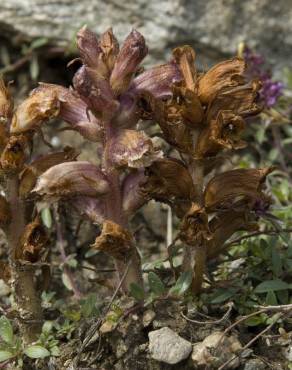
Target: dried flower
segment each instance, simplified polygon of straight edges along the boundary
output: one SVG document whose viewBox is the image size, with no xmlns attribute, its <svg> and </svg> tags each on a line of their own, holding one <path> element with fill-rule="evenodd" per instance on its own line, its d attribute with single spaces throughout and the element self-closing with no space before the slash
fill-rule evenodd
<svg viewBox="0 0 292 370">
<path fill-rule="evenodd" d="M 185 215 L 180 226 L 179 237 L 182 241 L 189 245 L 202 245 L 213 237 L 209 229 L 208 222 L 208 217 L 206 212 L 204 208 L 193 202 L 189 210 Z"/>
<path fill-rule="evenodd" d="M 97 166 L 85 161 L 78 161 L 76 162 L 69 162 L 56 165 L 50 168 L 39 177 L 36 186 L 32 191 L 47 198 L 54 200 L 63 197 L 69 197 L 82 195 L 96 197 L 104 194 L 109 191 L 109 184 L 104 174 Z"/>
<path fill-rule="evenodd" d="M 12 116 L 13 110 L 13 101 L 11 97 L 10 93 L 8 89 L 5 85 L 3 78 L 0 75 L 0 124 L 6 124 L 8 119 Z"/>
<path fill-rule="evenodd" d="M 236 87 L 236 86 L 244 84 L 245 80 L 244 77 L 244 73 L 246 69 L 246 65 L 244 60 L 240 58 L 235 58 L 217 64 L 199 78 L 198 85 L 198 92 L 199 98 L 203 104 L 207 104 L 211 102 L 219 93 L 221 93 L 228 88 Z"/>
<path fill-rule="evenodd" d="M 79 153 L 74 150 L 76 149 L 69 147 L 65 147 L 63 152 L 59 152 L 51 153 L 40 157 L 35 160 L 31 163 L 20 173 L 20 177 L 19 194 L 22 198 L 28 196 L 36 184 L 38 175 L 39 176 L 47 170 L 52 167 L 58 164 L 65 162 L 69 162 L 74 160 L 78 157 Z"/>
<path fill-rule="evenodd" d="M 266 198 L 262 191 L 266 177 L 274 168 L 268 167 L 270 168 L 256 169 L 238 169 L 225 172 L 215 176 L 208 183 L 205 190 L 205 206 L 209 211 L 213 210 L 228 209 L 234 209 L 239 206 L 245 206 L 251 204 L 252 206 L 257 199 Z"/>
<path fill-rule="evenodd" d="M 246 143 L 240 139 L 241 135 L 245 128 L 245 124 L 243 119 L 239 116 L 234 115 L 231 111 L 220 111 L 216 119 L 212 120 L 207 127 L 203 129 L 199 136 L 196 147 L 196 156 L 200 158 L 207 157 L 215 156 L 220 150 L 225 149 L 240 149 L 246 146 Z"/>
<path fill-rule="evenodd" d="M 35 128 L 44 122 L 58 115 L 60 106 L 58 98 L 55 90 L 46 88 L 42 85 L 37 88 L 33 90 L 29 97 L 26 99 L 18 106 L 16 111 L 13 116 L 10 131 L 12 134 L 16 134 L 28 131 Z"/>
<path fill-rule="evenodd" d="M 106 220 L 102 226 L 102 230 L 101 235 L 96 238 L 93 248 L 104 252 L 118 260 L 125 260 L 129 255 L 131 251 L 132 236 L 130 232 L 122 227 L 116 223 L 108 220 Z"/>
<path fill-rule="evenodd" d="M 39 218 L 36 218 L 35 220 L 27 225 L 26 226 L 17 249 L 15 258 L 18 260 L 27 261 L 33 263 L 38 262 L 40 258 L 40 254 L 41 252 L 47 244 L 48 240 L 48 236 L 44 228 L 40 222 Z"/>
<path fill-rule="evenodd" d="M 146 167 L 150 166 L 157 159 L 162 157 L 162 152 L 159 150 L 154 148 L 153 144 L 151 140 L 145 133 L 141 131 L 129 130 L 121 130 L 117 136 L 113 139 L 108 142 L 106 147 L 105 154 L 109 157 L 111 162 L 116 168 L 127 167 L 135 168 Z"/>
<path fill-rule="evenodd" d="M 31 147 L 31 139 L 29 135 L 19 135 L 15 136 L 11 135 L 9 140 L 2 153 L 0 159 L 2 169 L 6 172 L 17 172 L 22 170 L 25 162 L 28 158 L 30 153 Z"/>
</svg>

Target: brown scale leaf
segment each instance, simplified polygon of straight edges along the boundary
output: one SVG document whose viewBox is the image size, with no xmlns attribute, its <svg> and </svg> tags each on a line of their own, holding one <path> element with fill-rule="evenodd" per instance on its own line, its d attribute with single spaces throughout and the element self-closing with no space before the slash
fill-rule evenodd
<svg viewBox="0 0 292 370">
<path fill-rule="evenodd" d="M 180 226 L 179 235 L 180 240 L 185 243 L 189 245 L 203 245 L 212 238 L 212 234 L 209 229 L 208 222 L 208 217 L 205 209 L 200 206 L 196 203 L 192 203 L 192 204 L 189 210 L 185 215 Z"/>
<path fill-rule="evenodd" d="M 133 238 L 130 232 L 114 222 L 107 220 L 103 223 L 101 235 L 96 238 L 93 248 L 102 251 L 118 260 L 125 260 L 129 255 L 131 251 L 131 246 Z"/>
<path fill-rule="evenodd" d="M 242 117 L 234 115 L 231 111 L 220 111 L 216 119 L 211 121 L 207 127 L 203 129 L 198 138 L 196 147 L 195 154 L 199 158 L 216 156 L 218 152 L 224 149 L 240 149 L 245 147 L 246 143 L 240 139 L 241 135 L 245 128 L 245 123 Z"/>
<path fill-rule="evenodd" d="M 234 87 L 244 84 L 245 79 L 243 75 L 246 69 L 246 65 L 244 60 L 240 58 L 235 58 L 217 64 L 199 78 L 198 83 L 198 94 L 199 98 L 203 104 L 207 104 L 211 102 L 218 94 L 227 88 Z"/>
<path fill-rule="evenodd" d="M 42 156 L 38 158 L 28 165 L 20 174 L 19 194 L 22 198 L 28 196 L 36 184 L 38 176 L 39 176 L 47 170 L 52 167 L 58 164 L 71 161 L 76 160 L 79 154 L 74 148 L 69 147 L 65 147 L 64 151 L 52 153 Z"/>
<path fill-rule="evenodd" d="M 23 167 L 30 154 L 31 148 L 31 134 L 25 134 L 27 135 L 20 134 L 22 135 L 13 136 L 15 135 L 10 136 L 9 140 L 4 149 L 1 155 L 0 160 L 1 165 L 2 169 L 6 172 L 17 172 L 23 169 Z"/>
<path fill-rule="evenodd" d="M 44 227 L 41 223 L 38 217 L 35 220 L 27 225 L 26 226 L 22 236 L 21 237 L 19 244 L 15 253 L 16 260 L 27 261 L 33 263 L 40 261 L 41 253 L 46 246 L 48 242 L 49 238 Z"/>
<path fill-rule="evenodd" d="M 267 199 L 263 192 L 265 179 L 268 174 L 273 171 L 273 168 L 269 167 L 268 168 L 256 169 L 238 169 L 225 172 L 215 176 L 209 182 L 206 187 L 204 194 L 205 202 L 205 206 L 208 211 L 213 211 L 223 209 L 230 209 L 239 206 L 253 206 L 254 202 L 259 199 Z"/>
</svg>

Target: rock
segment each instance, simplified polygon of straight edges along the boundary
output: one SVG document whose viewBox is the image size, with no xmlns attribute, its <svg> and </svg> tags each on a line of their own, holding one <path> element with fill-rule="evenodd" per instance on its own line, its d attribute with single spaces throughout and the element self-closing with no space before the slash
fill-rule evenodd
<svg viewBox="0 0 292 370">
<path fill-rule="evenodd" d="M 217 368 L 232 357 L 242 348 L 241 344 L 235 336 L 230 336 L 228 337 L 223 334 L 223 332 L 214 332 L 203 340 L 202 342 L 197 343 L 193 346 L 192 359 L 195 365 L 199 367 L 205 369 L 208 365 L 212 365 L 214 369 Z M 237 369 L 240 364 L 240 359 L 237 357 L 227 365 L 226 365 L 225 369 Z"/>
<path fill-rule="evenodd" d="M 264 370 L 266 369 L 266 365 L 259 359 L 252 359 L 248 361 L 247 361 L 244 366 L 243 370 Z"/>
<path fill-rule="evenodd" d="M 0 297 L 3 297 L 8 295 L 8 293 L 9 295 L 11 290 L 10 288 L 1 278 L 0 281 Z"/>
<path fill-rule="evenodd" d="M 142 318 L 143 324 L 144 327 L 148 327 L 152 322 L 154 319 L 156 314 L 155 313 L 153 310 L 146 310 L 143 315 L 143 320 Z"/>
<path fill-rule="evenodd" d="M 114 0 L 61 0 L 57 1 L 49 0 L 0 0 L 0 26 L 1 36 L 6 34 L 7 39 L 11 40 L 12 33 L 27 39 L 45 37 L 59 45 L 68 44 L 73 38 L 78 28 L 86 23 L 99 34 L 112 25 L 120 40 L 134 27 L 144 34 L 150 47 L 152 60 L 158 61 L 164 60 L 175 45 L 188 43 L 197 49 L 199 61 L 202 67 L 206 64 L 230 55 L 235 52 L 239 42 L 244 41 L 264 52 L 277 68 L 292 63 L 291 55 L 292 45 L 292 11 L 291 2 L 286 0 L 253 0 L 245 1 L 223 0 L 162 0 L 158 2 L 154 0 L 130 0 L 126 2 L 118 2 Z"/>
<path fill-rule="evenodd" d="M 292 363 L 292 344 L 291 344 L 285 349 L 284 354 L 285 358 L 290 362 Z"/>
<path fill-rule="evenodd" d="M 191 343 L 181 337 L 168 327 L 166 327 L 150 332 L 149 333 L 149 350 L 152 358 L 158 361 L 164 362 L 168 364 L 176 364 L 185 359 L 189 356 L 192 350 L 192 346 Z"/>
</svg>

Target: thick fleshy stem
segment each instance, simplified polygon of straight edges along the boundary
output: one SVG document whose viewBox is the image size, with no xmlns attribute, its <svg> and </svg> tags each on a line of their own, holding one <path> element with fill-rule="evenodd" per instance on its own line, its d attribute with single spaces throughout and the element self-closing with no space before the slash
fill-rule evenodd
<svg viewBox="0 0 292 370">
<path fill-rule="evenodd" d="M 116 223 L 122 227 L 128 230 L 128 218 L 123 210 L 122 203 L 122 193 L 120 181 L 120 172 L 112 166 L 111 159 L 111 153 L 107 153 L 105 149 L 103 161 L 103 168 L 111 185 L 111 191 L 106 200 L 106 217 L 107 219 Z M 128 268 L 128 271 L 122 283 L 122 288 L 125 293 L 129 292 L 131 284 L 134 283 L 143 287 L 143 282 L 140 257 L 133 240 L 130 251 L 131 264 Z M 110 122 L 106 122 L 105 127 L 105 143 L 113 139 L 118 134 L 118 130 L 114 128 Z M 119 280 L 123 276 L 127 267 L 127 260 L 123 261 L 115 259 L 115 266 L 118 272 Z"/>
<path fill-rule="evenodd" d="M 15 301 L 18 313 L 19 322 L 23 337 L 24 343 L 31 343 L 37 340 L 41 332 L 42 322 L 42 312 L 40 295 L 37 291 L 35 281 L 35 273 L 36 267 L 32 264 L 24 264 L 16 259 L 16 252 L 20 239 L 25 227 L 25 207 L 24 203 L 18 196 L 19 183 L 17 174 L 10 174 L 7 183 L 7 197 L 10 204 L 12 217 L 11 222 L 7 230 L 7 237 L 9 245 L 9 259 L 12 275 L 11 283 L 14 294 Z"/>
</svg>

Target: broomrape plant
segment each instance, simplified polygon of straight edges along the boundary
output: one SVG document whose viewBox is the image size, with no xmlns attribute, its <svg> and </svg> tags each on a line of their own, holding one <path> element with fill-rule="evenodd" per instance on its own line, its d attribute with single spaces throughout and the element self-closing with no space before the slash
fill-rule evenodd
<svg viewBox="0 0 292 370">
<path fill-rule="evenodd" d="M 189 45 L 174 49 L 170 62 L 142 71 L 140 64 L 148 52 L 144 37 L 134 29 L 120 47 L 111 29 L 98 37 L 84 26 L 77 34 L 77 44 L 82 64 L 74 76 L 72 86 L 67 88 L 58 85 L 41 83 L 15 110 L 8 89 L 1 80 L 0 86 L 1 144 L 1 167 L 5 195 L 1 195 L 1 224 L 8 237 L 10 258 L 7 273 L 11 278 L 20 319 L 27 341 L 34 340 L 39 331 L 42 317 L 39 297 L 35 288 L 34 277 L 37 268 L 44 267 L 48 238 L 38 215 L 39 201 L 50 202 L 67 201 L 92 222 L 101 225 L 101 231 L 92 247 L 108 254 L 114 259 L 119 278 L 123 277 L 122 288 L 126 294 L 134 283 L 143 287 L 140 256 L 130 225 L 131 218 L 147 202 L 152 199 L 169 205 L 180 220 L 178 238 L 183 243 L 184 259 L 177 269 L 183 272 L 193 270 L 192 290 L 196 294 L 201 288 L 206 261 L 217 256 L 224 248 L 225 243 L 236 231 L 254 229 L 259 216 L 267 211 L 271 199 L 263 193 L 265 179 L 272 169 L 236 169 L 219 174 L 225 153 L 242 148 L 247 144 L 240 138 L 246 126 L 245 118 L 259 113 L 258 95 L 261 85 L 259 81 L 247 81 L 245 76 L 246 66 L 242 59 L 235 58 L 218 64 L 205 73 L 198 73 L 195 67 L 195 52 Z M 59 116 L 86 139 L 95 143 L 100 165 L 77 160 L 78 152 L 72 148 L 66 148 L 61 152 L 53 153 L 31 160 L 33 138 L 43 123 Z M 172 156 L 167 156 L 139 126 L 141 120 L 150 126 L 159 125 L 160 135 L 171 150 Z"/>
</svg>

